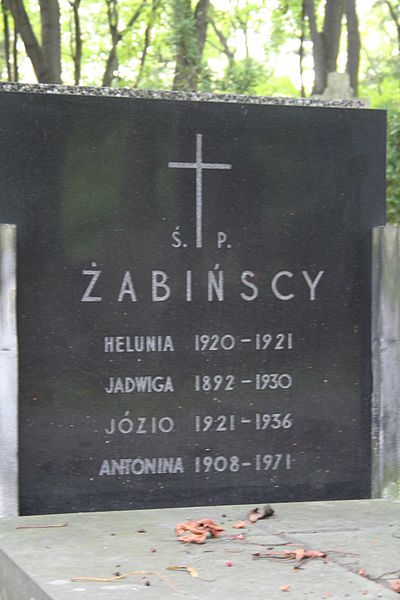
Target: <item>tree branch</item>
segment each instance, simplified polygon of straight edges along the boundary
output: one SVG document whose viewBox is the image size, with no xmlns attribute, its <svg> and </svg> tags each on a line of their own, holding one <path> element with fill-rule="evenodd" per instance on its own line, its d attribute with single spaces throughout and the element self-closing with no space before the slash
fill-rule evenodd
<svg viewBox="0 0 400 600">
<path fill-rule="evenodd" d="M 158 8 L 160 6 L 161 0 L 152 0 L 152 6 L 151 11 L 148 23 L 146 27 L 144 38 L 144 45 L 141 56 L 139 69 L 137 77 L 135 81 L 134 86 L 136 88 L 139 86 L 143 73 L 144 66 L 147 55 L 148 48 L 150 44 L 151 38 L 152 27 L 153 27 L 155 15 Z"/>
<path fill-rule="evenodd" d="M 117 0 L 106 0 L 107 6 L 107 14 L 112 43 L 102 81 L 102 86 L 107 87 L 111 86 L 114 75 L 118 68 L 118 63 L 117 48 L 120 42 L 128 31 L 130 30 L 139 17 L 143 9 L 147 5 L 147 0 L 143 0 L 128 22 L 127 26 L 121 31 L 118 29 L 119 17 L 117 4 L 118 4 Z"/>
<path fill-rule="evenodd" d="M 142 2 L 129 21 L 125 29 L 121 34 L 121 35 L 125 35 L 126 31 L 128 31 L 133 25 L 139 17 L 141 12 L 146 5 L 147 4 L 147 0 L 142 0 Z"/>
<path fill-rule="evenodd" d="M 391 0 L 385 0 L 385 2 L 389 9 L 389 11 L 394 22 L 397 30 L 398 40 L 399 52 L 400 54 L 400 19 L 395 10 L 395 9 L 390 1 Z"/>
<path fill-rule="evenodd" d="M 227 57 L 230 65 L 233 65 L 234 61 L 234 54 L 230 49 L 228 45 L 227 39 L 224 35 L 217 27 L 213 18 L 209 17 L 210 24 L 211 24 L 213 29 L 217 36 L 223 48 L 223 50 Z"/>
<path fill-rule="evenodd" d="M 42 50 L 34 33 L 22 0 L 6 0 L 6 2 L 15 22 L 16 28 L 21 36 L 27 53 L 30 59 L 37 78 L 39 82 L 43 81 L 42 77 L 46 77 L 47 69 L 44 63 Z"/>
</svg>

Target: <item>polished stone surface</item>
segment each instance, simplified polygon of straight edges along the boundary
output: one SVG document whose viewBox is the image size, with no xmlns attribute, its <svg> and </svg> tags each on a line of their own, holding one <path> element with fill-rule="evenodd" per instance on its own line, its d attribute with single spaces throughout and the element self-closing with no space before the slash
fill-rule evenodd
<svg viewBox="0 0 400 600">
<path fill-rule="evenodd" d="M 343 499 L 370 496 L 370 229 L 384 222 L 384 112 L 366 110 L 161 99 L 76 96 L 63 93 L 37 94 L 8 91 L 0 94 L 1 220 L 18 225 L 18 301 L 20 420 L 20 489 L 22 514 L 261 501 L 266 495 L 272 501 Z"/>
</svg>

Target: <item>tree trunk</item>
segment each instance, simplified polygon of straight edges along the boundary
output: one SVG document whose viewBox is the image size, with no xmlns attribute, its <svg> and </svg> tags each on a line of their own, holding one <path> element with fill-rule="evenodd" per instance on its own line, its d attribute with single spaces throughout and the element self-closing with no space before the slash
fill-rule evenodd
<svg viewBox="0 0 400 600">
<path fill-rule="evenodd" d="M 115 72 L 116 72 L 118 68 L 117 51 L 117 47 L 119 40 L 113 41 L 112 45 L 107 61 L 105 70 L 103 75 L 102 84 L 103 87 L 110 87 L 115 76 Z"/>
<path fill-rule="evenodd" d="M 304 57 L 304 53 L 305 31 L 305 9 L 304 0 L 303 0 L 302 4 L 301 19 L 301 31 L 299 51 L 299 67 L 301 86 L 301 97 L 304 98 L 306 94 L 305 95 L 304 74 L 303 63 Z"/>
<path fill-rule="evenodd" d="M 6 62 L 7 72 L 7 76 L 9 82 L 13 81 L 11 64 L 10 41 L 10 34 L 8 16 L 8 10 L 5 4 L 5 0 L 1 0 L 1 5 L 3 18 L 4 38 L 4 49 Z"/>
<path fill-rule="evenodd" d="M 173 84 L 173 90 L 190 90 L 195 91 L 197 88 L 206 37 L 208 21 L 208 13 L 210 0 L 199 0 L 194 13 L 191 6 L 191 0 L 174 0 L 173 5 L 175 21 L 176 51 L 176 63 Z"/>
<path fill-rule="evenodd" d="M 322 34 L 317 30 L 316 16 L 314 2 L 313 0 L 304 0 L 304 11 L 308 18 L 309 24 L 310 35 L 313 47 L 314 71 L 314 84 L 312 94 L 322 94 L 327 85 L 327 60 L 325 46 Z"/>
<path fill-rule="evenodd" d="M 18 83 L 19 79 L 18 55 L 18 31 L 15 23 L 14 21 L 14 26 L 13 47 L 13 81 Z"/>
<path fill-rule="evenodd" d="M 73 56 L 74 66 L 74 85 L 78 86 L 80 82 L 81 76 L 82 50 L 83 43 L 82 42 L 82 37 L 79 10 L 81 0 L 70 0 L 70 4 L 73 12 L 74 22 L 75 43 L 75 47 L 72 52 Z"/>
<path fill-rule="evenodd" d="M 32 63 L 35 74 L 39 83 L 61 83 L 61 63 L 60 40 L 60 18 L 58 0 L 40 0 L 41 30 L 42 28 L 42 46 L 40 46 L 33 30 L 24 6 L 23 0 L 6 0 L 9 9 L 13 17 L 17 31 L 18 31 L 24 43 L 27 54 Z"/>
<path fill-rule="evenodd" d="M 356 0 L 345 0 L 345 10 L 347 22 L 348 42 L 347 72 L 349 73 L 351 87 L 352 87 L 354 96 L 358 96 L 358 80 L 360 57 L 360 50 L 361 46 L 358 19 L 356 9 Z"/>
<path fill-rule="evenodd" d="M 326 64 L 327 74 L 336 71 L 340 42 L 343 12 L 343 0 L 327 0 L 325 7 L 325 11 L 323 31 L 323 37 L 326 55 Z"/>
<path fill-rule="evenodd" d="M 208 21 L 208 13 L 210 2 L 210 0 L 199 0 L 195 10 L 195 16 L 196 34 L 198 54 L 200 59 L 202 58 L 203 54 L 207 31 Z"/>
<path fill-rule="evenodd" d="M 347 53 L 347 69 L 354 95 L 357 95 L 360 54 L 360 38 L 356 5 L 356 0 L 326 0 L 323 29 L 320 33 L 317 28 L 314 0 L 303 0 L 303 6 L 304 14 L 308 17 L 310 36 L 313 46 L 314 70 L 315 76 L 312 94 L 322 94 L 327 86 L 327 79 L 328 73 L 336 71 L 342 26 L 343 15 L 346 13 L 348 38 Z"/>
<path fill-rule="evenodd" d="M 111 36 L 111 48 L 107 59 L 105 71 L 103 76 L 102 85 L 104 87 L 110 87 L 115 73 L 118 69 L 117 48 L 120 39 L 118 31 L 118 26 L 119 16 L 117 4 L 117 0 L 106 0 L 107 6 L 107 14 L 110 34 Z"/>
<path fill-rule="evenodd" d="M 60 20 L 60 13 L 58 0 L 39 0 L 41 19 L 42 45 L 42 51 L 43 59 L 47 69 L 47 82 L 56 83 L 61 83 L 61 43 Z"/>
</svg>

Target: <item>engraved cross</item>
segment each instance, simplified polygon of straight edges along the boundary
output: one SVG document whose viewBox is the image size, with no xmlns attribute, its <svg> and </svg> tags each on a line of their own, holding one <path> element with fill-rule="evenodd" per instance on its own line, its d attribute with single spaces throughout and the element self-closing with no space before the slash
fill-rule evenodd
<svg viewBox="0 0 400 600">
<path fill-rule="evenodd" d="M 202 160 L 202 142 L 203 134 L 196 134 L 196 162 L 191 163 L 189 162 L 169 162 L 167 167 L 174 168 L 189 168 L 196 169 L 196 248 L 202 248 L 202 171 L 205 169 L 231 169 L 232 165 L 230 164 L 216 163 L 204 163 Z"/>
</svg>

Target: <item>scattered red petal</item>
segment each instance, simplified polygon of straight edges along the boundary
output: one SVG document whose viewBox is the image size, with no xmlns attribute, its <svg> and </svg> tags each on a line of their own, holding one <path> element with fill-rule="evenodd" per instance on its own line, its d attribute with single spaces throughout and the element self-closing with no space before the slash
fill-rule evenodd
<svg viewBox="0 0 400 600">
<path fill-rule="evenodd" d="M 238 521 L 231 526 L 236 529 L 240 529 L 245 528 L 247 524 L 246 523 L 245 521 Z"/>
<path fill-rule="evenodd" d="M 390 585 L 390 589 L 395 592 L 400 594 L 400 580 L 398 579 L 391 581 Z"/>
<path fill-rule="evenodd" d="M 227 561 L 226 564 L 227 567 L 231 567 L 232 566 L 232 562 L 231 561 Z"/>
<path fill-rule="evenodd" d="M 289 592 L 290 590 L 290 586 L 288 585 L 281 585 L 280 588 L 281 591 L 284 592 Z"/>
</svg>

